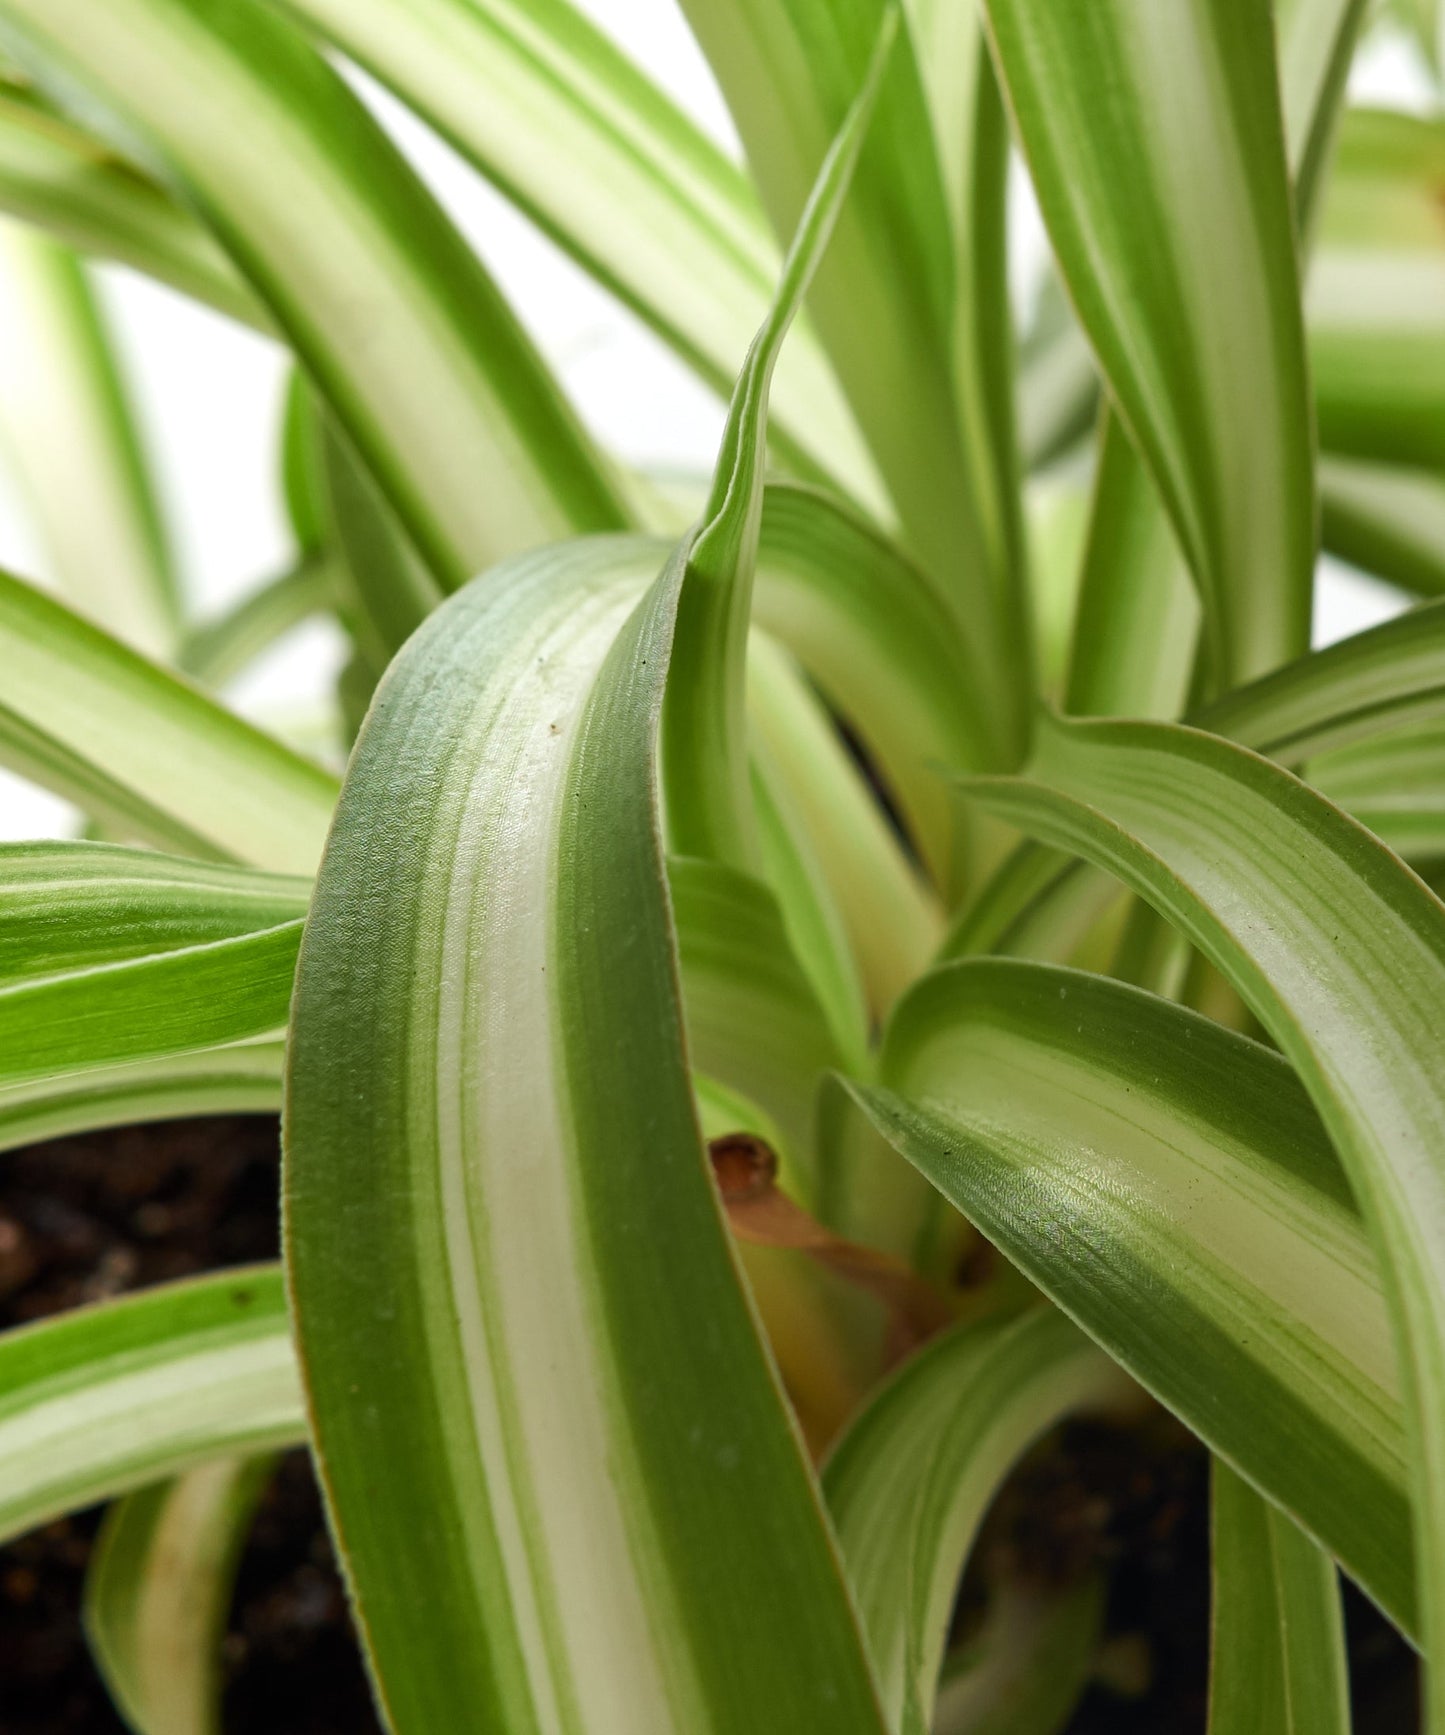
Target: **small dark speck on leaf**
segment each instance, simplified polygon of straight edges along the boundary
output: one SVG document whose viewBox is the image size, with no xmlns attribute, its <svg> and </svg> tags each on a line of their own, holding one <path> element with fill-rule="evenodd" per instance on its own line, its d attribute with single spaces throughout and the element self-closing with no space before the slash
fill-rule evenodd
<svg viewBox="0 0 1445 1735">
<path fill-rule="evenodd" d="M 239 1307 L 247 1307 L 251 1305 L 254 1299 L 254 1293 L 250 1288 L 235 1288 L 231 1293 L 231 1298 L 234 1304 Z"/>
</svg>

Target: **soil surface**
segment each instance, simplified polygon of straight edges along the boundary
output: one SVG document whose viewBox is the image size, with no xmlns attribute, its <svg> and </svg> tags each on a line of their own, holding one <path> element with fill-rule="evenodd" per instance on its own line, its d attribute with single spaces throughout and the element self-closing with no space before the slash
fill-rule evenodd
<svg viewBox="0 0 1445 1735">
<path fill-rule="evenodd" d="M 274 1117 L 234 1117 L 133 1128 L 66 1139 L 0 1156 L 0 1327 L 20 1324 L 69 1307 L 206 1270 L 277 1257 L 279 1146 Z M 240 1569 L 224 1652 L 227 1681 L 223 1724 L 228 1735 L 379 1735 L 308 1459 L 299 1451 L 285 1457 L 260 1506 Z M 78 1618 L 84 1573 L 100 1512 L 69 1517 L 0 1550 L 0 1735 L 126 1735 L 90 1660 Z"/>
<path fill-rule="evenodd" d="M 962 1626 L 981 1605 L 983 1574 L 1001 1567 L 1057 1584 L 1101 1567 L 1110 1575 L 1106 1660 L 1063 1735 L 1202 1735 L 1205 1725 L 1209 1608 L 1207 1458 L 1187 1433 L 1162 1416 L 1141 1430 L 1072 1425 L 1043 1444 L 1020 1466 L 990 1516 L 959 1604 Z M 61 1140 L 0 1156 L 0 1328 L 152 1283 L 277 1256 L 278 1142 L 274 1118 L 238 1117 L 128 1129 Z M 225 1735 L 379 1735 L 308 1460 L 296 1452 L 285 1458 L 261 1506 L 242 1562 L 226 1640 Z M 0 1549 L 0 1735 L 125 1735 L 89 1659 L 78 1617 L 83 1576 L 99 1514 L 85 1512 Z M 1408 1648 L 1357 1594 L 1346 1592 L 1357 1735 L 1400 1735 L 1417 1726 L 1415 1669 Z"/>
</svg>

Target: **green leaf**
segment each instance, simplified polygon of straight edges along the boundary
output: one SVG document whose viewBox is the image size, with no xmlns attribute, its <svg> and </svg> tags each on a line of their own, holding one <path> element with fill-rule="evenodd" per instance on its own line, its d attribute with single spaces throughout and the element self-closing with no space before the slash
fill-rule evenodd
<svg viewBox="0 0 1445 1735">
<path fill-rule="evenodd" d="M 1361 569 L 1423 596 L 1445 596 L 1445 480 L 1429 472 L 1324 456 L 1319 468 L 1325 550 Z"/>
<path fill-rule="evenodd" d="M 1190 721 L 1289 764 L 1346 744 L 1445 713 L 1445 602 L 1422 606 L 1305 657 L 1195 712 Z"/>
<path fill-rule="evenodd" d="M 1394 852 L 1416 865 L 1445 858 L 1445 728 L 1439 721 L 1412 726 L 1321 754 L 1309 763 L 1308 780 L 1384 841 Z"/>
<path fill-rule="evenodd" d="M 221 0 L 118 0 L 98 14 L 89 0 L 3 0 L 0 32 L 21 64 L 64 104 L 83 107 L 124 149 L 178 187 L 215 233 L 302 359 L 434 571 L 455 585 L 507 552 L 563 534 L 619 527 L 627 518 L 618 493 L 510 310 L 433 198 L 340 77 L 291 30 L 258 7 Z"/>
<path fill-rule="evenodd" d="M 1383 845 L 1288 773 L 1212 736 L 1160 724 L 1051 724 L 1043 731 L 1030 780 L 973 780 L 974 796 L 1031 833 L 1108 867 L 1176 924 L 1229 981 L 1295 1066 L 1342 1158 L 1385 1272 L 1406 1396 L 1425 1651 L 1445 1657 L 1445 1239 L 1438 1230 L 1445 1217 L 1445 1105 L 1436 1038 L 1445 1001 L 1445 908 Z"/>
<path fill-rule="evenodd" d="M 890 1723 L 902 1735 L 924 1735 L 930 1726 L 945 1641 L 960 1578 L 979 1525 L 1005 1475 L 1035 1440 L 1073 1410 L 1116 1403 L 1131 1387 L 1115 1365 L 1055 1309 L 1042 1309 L 1008 1320 L 988 1320 L 952 1330 L 912 1358 L 856 1419 L 826 1462 L 824 1487 Z"/>
<path fill-rule="evenodd" d="M 125 1299 L 89 1306 L 0 1335 L 0 1537 L 10 1538 L 61 1515 L 210 1461 L 297 1444 L 304 1436 L 303 1408 L 280 1271 L 273 1266 L 256 1266 L 151 1289 Z"/>
<path fill-rule="evenodd" d="M 263 1035 L 285 1026 L 309 883 L 98 844 L 69 844 L 0 846 L 0 1085 L 167 1055 Z"/>
<path fill-rule="evenodd" d="M 221 1647 L 235 1574 L 252 1516 L 274 1468 L 273 1457 L 223 1459 L 129 1495 L 106 1515 L 86 1577 L 83 1617 L 90 1650 L 113 1698 L 137 1735 L 219 1735 L 223 1680 Z"/>
<path fill-rule="evenodd" d="M 47 238 L 4 222 L 0 227 L 0 437 L 58 584 L 87 615 L 144 651 L 163 656 L 174 648 L 178 625 L 176 583 L 158 507 L 123 378 L 98 300 L 83 269 L 68 251 Z"/>
<path fill-rule="evenodd" d="M 1407 1457 L 1389 1318 L 1377 1265 L 1320 1122 L 1284 1060 L 1240 1035 L 1135 988 L 1055 967 L 982 959 L 933 972 L 897 1008 L 886 1035 L 878 1089 L 855 1092 L 881 1131 L 1040 1288 L 1216 1451 L 1317 1535 L 1390 1615 L 1410 1628 L 1414 1609 Z"/>
<path fill-rule="evenodd" d="M 1351 1727 L 1343 1619 L 1334 1564 L 1286 1515 L 1271 1507 L 1225 1464 L 1214 1465 L 1212 1547 L 1214 1591 L 1208 1731 L 1210 1735 L 1250 1735 L 1261 1729 L 1283 1735 L 1348 1735 Z"/>
<path fill-rule="evenodd" d="M 232 608 L 193 627 L 182 642 L 177 659 L 180 669 L 212 689 L 222 687 L 295 627 L 330 607 L 336 590 L 334 570 L 325 559 L 308 554 L 294 566 L 245 594 Z"/>
<path fill-rule="evenodd" d="M 0 93 L 0 209 L 45 230 L 72 248 L 123 263 L 248 324 L 265 325 L 266 317 L 208 232 L 162 188 L 89 132 L 44 107 L 22 89 L 7 85 Z"/>
<path fill-rule="evenodd" d="M 1097 1575 L 1061 1589 L 1004 1583 L 994 1594 L 984 1628 L 976 1642 L 946 1661 L 935 1714 L 934 1735 L 1062 1735 L 1092 1673 L 1104 1615 L 1104 1584 Z"/>
<path fill-rule="evenodd" d="M 752 620 L 786 645 L 873 756 L 936 883 L 944 887 L 965 876 L 958 830 L 958 804 L 939 766 L 989 762 L 994 721 L 974 683 L 946 609 L 928 579 L 899 549 L 846 509 L 815 490 L 773 483 L 765 486 Z"/>
<path fill-rule="evenodd" d="M 0 715 L 0 761 L 76 802 L 90 815 L 129 837 L 203 856 L 231 857 L 278 870 L 308 872 L 315 866 L 338 787 L 331 775 L 224 709 L 181 678 L 148 661 L 28 584 L 0 572 L 0 662 L 6 671 Z"/>
<path fill-rule="evenodd" d="M 911 27 L 902 31 L 847 203 L 839 217 L 828 257 L 809 293 L 809 307 L 897 509 L 905 545 L 937 586 L 994 726 L 990 763 L 1015 763 L 1029 731 L 1024 679 L 1029 662 L 1022 585 L 1006 568 L 1004 526 L 1016 503 L 985 496 L 1011 455 L 978 453 L 972 442 L 998 411 L 985 386 L 975 426 L 966 426 L 957 391 L 957 372 L 1008 316 L 979 297 L 1001 289 L 999 236 L 989 233 L 994 252 L 972 280 L 973 302 L 957 298 L 957 259 L 949 192 L 934 144 L 934 124 Z M 888 5 L 884 0 L 841 6 L 822 0 L 762 8 L 737 0 L 685 0 L 684 9 L 727 99 L 768 214 L 778 234 L 792 234 L 832 141 L 864 79 Z M 979 179 L 954 184 L 998 218 L 1002 194 L 988 186 L 989 173 L 1003 174 L 1003 152 L 971 154 Z"/>
<path fill-rule="evenodd" d="M 869 1010 L 880 1016 L 928 959 L 938 942 L 943 917 L 937 898 L 909 858 L 855 761 L 850 757 L 830 716 L 785 654 L 755 632 L 748 651 L 748 699 L 757 765 L 797 822 L 814 868 L 814 880 L 829 892 Z M 833 1021 L 842 1031 L 856 1023 L 846 1005 Z"/>
<path fill-rule="evenodd" d="M 1307 303 L 1311 359 L 1322 445 L 1333 454 L 1438 470 L 1445 461 L 1445 231 L 1441 223 L 1439 189 L 1445 170 L 1445 124 L 1396 112 L 1356 111 L 1347 118 L 1323 215 L 1320 242 L 1309 274 Z"/>
<path fill-rule="evenodd" d="M 1063 709 L 1074 715 L 1124 715 L 1173 719 L 1182 712 L 1189 690 L 1199 646 L 1200 604 L 1176 536 L 1155 485 L 1134 450 L 1117 414 L 1104 414 Z"/>
<path fill-rule="evenodd" d="M 109 1067 L 88 1067 L 80 1073 L 52 1074 L 0 1086 L 0 1151 L 82 1132 L 193 1116 L 279 1112 L 285 1046 L 281 1040 L 263 1040 L 190 1051 Z"/>
<path fill-rule="evenodd" d="M 447 602 L 408 643 L 384 680 L 354 754 L 303 945 L 288 1067 L 287 1249 L 321 1462 L 377 1680 L 394 1730 L 532 1729 L 553 1718 L 628 1729 L 878 1731 L 881 1725 L 837 1564 L 738 1280 L 702 1151 L 685 1066 L 650 763 L 680 565 L 635 603 L 657 563 L 652 543 L 600 539 L 525 558 Z M 379 1492 L 375 1463 L 394 1467 Z"/>
<path fill-rule="evenodd" d="M 745 175 L 568 0 L 270 0 L 336 43 L 425 117 L 578 263 L 620 298 L 718 390 L 730 390 L 739 359 L 765 315 L 778 274 L 779 254 Z M 809 332 L 796 333 L 778 383 L 774 437 L 779 453 L 806 475 L 827 476 L 876 512 L 887 508 L 875 473 L 826 359 Z"/>
<path fill-rule="evenodd" d="M 1252 0 L 1195 0 L 1164 12 L 1150 0 L 1108 0 L 1085 7 L 1057 7 L 1034 0 L 988 0 L 988 15 L 1003 82 L 1060 266 L 1122 415 L 1170 514 L 1203 599 L 1208 642 L 1220 685 L 1229 686 L 1305 650 L 1308 639 L 1314 517 L 1310 420 L 1290 201 L 1270 13 Z"/>
<path fill-rule="evenodd" d="M 818 175 L 787 256 L 774 302 L 750 347 L 733 394 L 710 489 L 698 525 L 675 555 L 682 572 L 674 657 L 663 721 L 668 837 L 676 853 L 721 861 L 747 872 L 758 865 L 745 718 L 747 645 L 762 512 L 769 385 L 783 342 L 835 231 L 895 48 L 899 15 L 889 10 L 864 77 Z"/>
</svg>

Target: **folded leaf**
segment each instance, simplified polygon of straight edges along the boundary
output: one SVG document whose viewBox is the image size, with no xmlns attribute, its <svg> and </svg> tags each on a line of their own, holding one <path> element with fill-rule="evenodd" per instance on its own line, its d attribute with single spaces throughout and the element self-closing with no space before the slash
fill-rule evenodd
<svg viewBox="0 0 1445 1735">
<path fill-rule="evenodd" d="M 209 1461 L 297 1444 L 304 1436 L 303 1410 L 280 1270 L 256 1266 L 151 1289 L 134 1296 L 78 1309 L 0 1336 L 0 1537 L 11 1537 L 64 1514 Z"/>
<path fill-rule="evenodd" d="M 1219 1453 L 1318 1536 L 1394 1619 L 1413 1624 L 1407 1455 L 1388 1316 L 1378 1268 L 1321 1125 L 1285 1061 L 1207 1019 L 1115 981 L 1037 965 L 980 959 L 936 971 L 904 998 L 889 1025 L 879 1071 L 884 1090 L 855 1092 L 886 1136 L 1038 1286 Z"/>
<path fill-rule="evenodd" d="M 300 1340 L 327 1489 L 380 1692 L 395 1731 L 532 1726 L 570 1706 L 598 1730 L 879 1730 L 881 1726 L 840 1574 L 737 1278 L 701 1148 L 685 1067 L 650 764 L 679 568 L 635 604 L 656 557 L 651 543 L 595 540 L 537 554 L 452 599 L 411 639 L 387 675 L 356 747 L 307 929 L 293 1020 L 287 1112 L 287 1237 Z M 378 1491 L 375 1463 L 394 1471 Z"/>
</svg>

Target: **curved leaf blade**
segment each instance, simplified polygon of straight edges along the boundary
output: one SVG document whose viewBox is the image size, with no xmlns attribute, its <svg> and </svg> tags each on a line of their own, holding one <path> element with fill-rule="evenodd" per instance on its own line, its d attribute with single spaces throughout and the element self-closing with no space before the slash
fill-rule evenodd
<svg viewBox="0 0 1445 1735">
<path fill-rule="evenodd" d="M 1422 1627 L 1427 1655 L 1445 1655 L 1445 1171 L 1445 1096 L 1435 1039 L 1445 1003 L 1445 908 L 1385 847 L 1313 791 L 1273 765 L 1213 736 L 1162 724 L 1050 724 L 1043 732 L 1030 781 L 973 780 L 975 795 L 1034 834 L 1105 865 L 1174 922 L 1226 977 L 1295 1065 L 1339 1151 L 1382 1261 L 1403 1373 L 1411 1444 Z M 1445 1674 L 1435 1671 L 1435 1721 L 1445 1712 Z"/>
<path fill-rule="evenodd" d="M 700 1143 L 684 1065 L 650 766 L 680 566 L 635 604 L 656 560 L 651 543 L 597 541 L 535 556 L 448 602 L 406 646 L 385 680 L 355 753 L 308 925 L 293 1021 L 287 1116 L 287 1247 L 322 1465 L 382 1695 L 397 1731 L 460 1727 L 483 1717 L 519 1731 L 556 1716 L 602 1730 L 880 1729 L 861 1646 L 802 1462 L 741 1294 Z M 379 1500 L 372 1471 L 379 1452 L 399 1473 Z"/>
<path fill-rule="evenodd" d="M 280 1271 L 275 1266 L 257 1266 L 151 1289 L 121 1300 L 91 1306 L 0 1335 L 0 1538 L 12 1537 L 61 1515 L 218 1458 L 294 1445 L 304 1437 L 304 1414 Z"/>
<path fill-rule="evenodd" d="M 628 520 L 617 490 L 504 300 L 430 194 L 342 80 L 294 31 L 258 7 L 213 0 L 122 0 L 98 13 L 88 0 L 5 0 L 0 21 L 15 57 L 64 105 L 86 91 L 88 119 L 98 116 L 129 152 L 176 184 L 203 217 L 299 353 L 438 577 L 454 586 L 504 554 L 562 534 L 618 528 Z M 288 196 L 272 196 L 279 176 Z"/>
<path fill-rule="evenodd" d="M 1407 1448 L 1381 1276 L 1322 1127 L 1285 1061 L 1209 1020 L 1126 985 L 1053 967 L 980 959 L 933 972 L 898 1006 L 886 1035 L 878 1090 L 854 1090 L 879 1127 L 1026 1275 L 1216 1451 L 1318 1535 L 1376 1600 L 1408 1628 L 1414 1619 Z"/>
<path fill-rule="evenodd" d="M 218 705 L 174 673 L 148 661 L 35 588 L 0 572 L 0 659 L 6 671 L 0 697 L 0 761 L 74 801 L 124 835 L 200 856 L 237 859 L 281 871 L 310 872 L 318 858 L 337 790 L 336 778 Z"/>
<path fill-rule="evenodd" d="M 1226 688 L 1306 649 L 1315 536 L 1310 413 L 1289 185 L 1269 11 L 1246 0 L 1221 6 L 1200 0 L 1164 12 L 1147 0 L 1059 8 L 1032 0 L 988 0 L 987 12 L 1002 78 L 1060 266 L 1123 417 L 1170 514 L 1201 594 L 1217 678 Z"/>
</svg>

